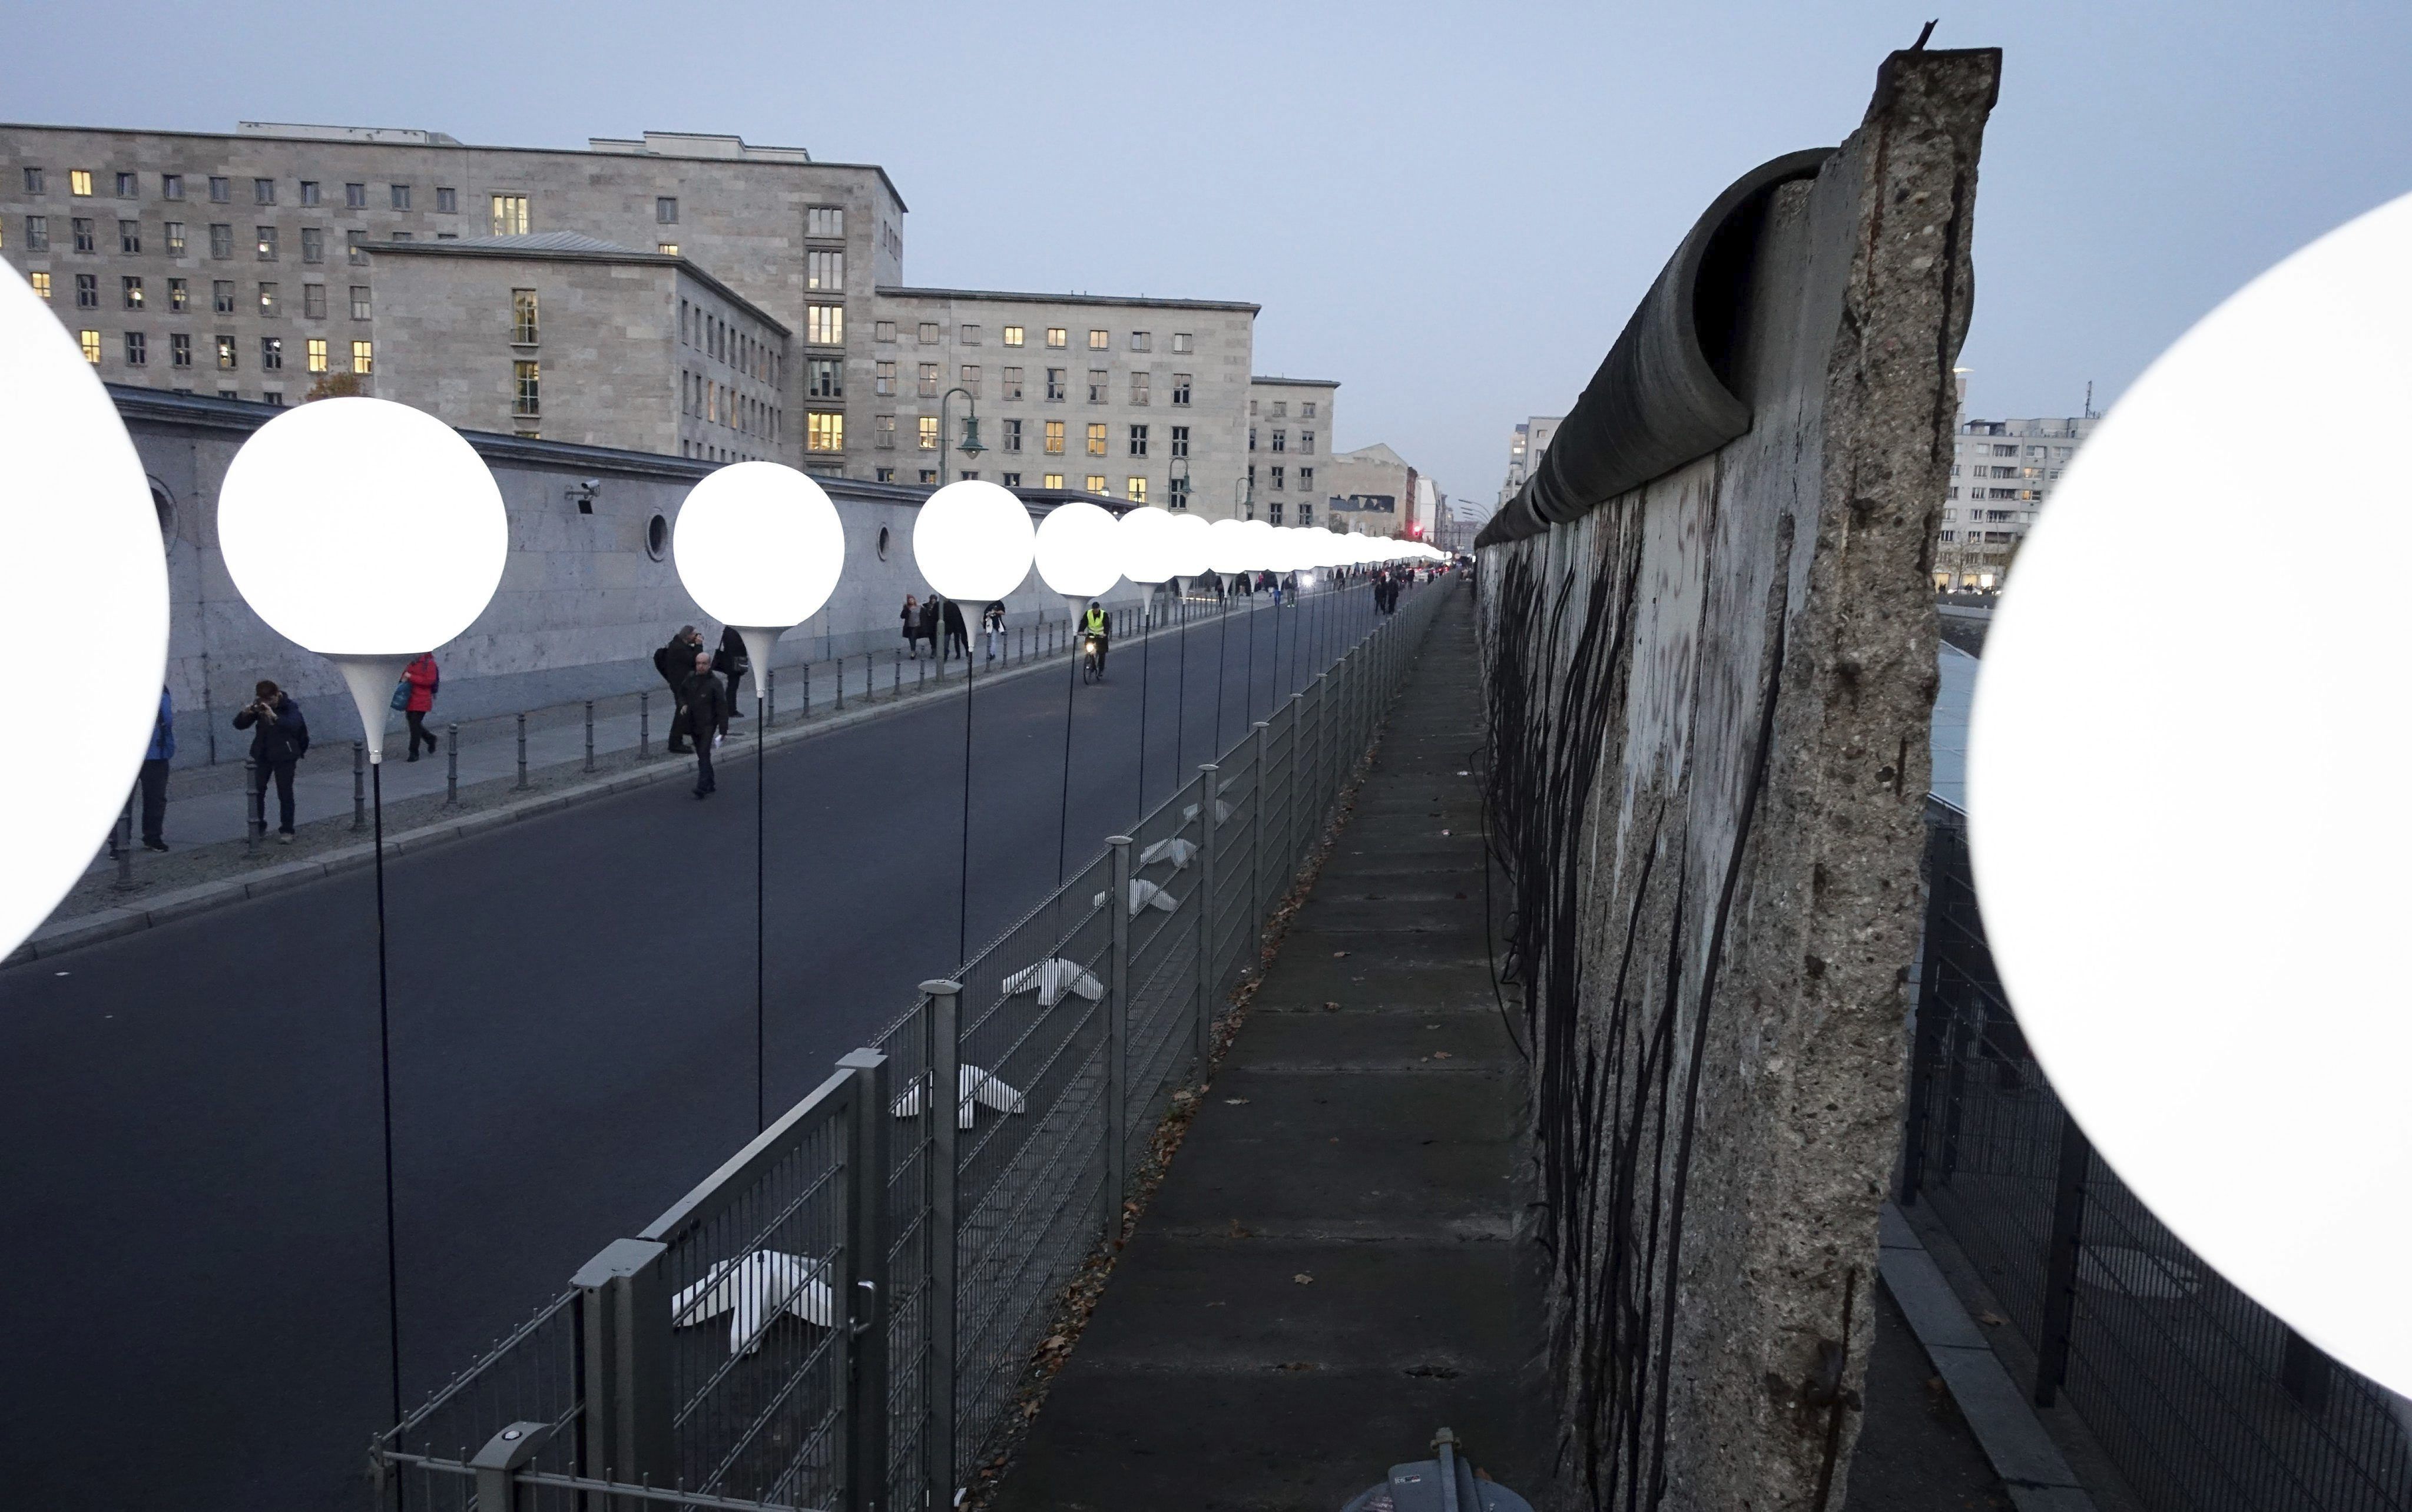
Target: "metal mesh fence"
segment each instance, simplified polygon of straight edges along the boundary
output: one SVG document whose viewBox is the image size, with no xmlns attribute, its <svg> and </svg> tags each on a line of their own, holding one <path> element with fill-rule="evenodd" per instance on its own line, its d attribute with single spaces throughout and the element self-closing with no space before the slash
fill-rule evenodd
<svg viewBox="0 0 2412 1512">
<path fill-rule="evenodd" d="M 2028 1051 L 1992 963 L 1969 872 L 1963 814 L 1937 800 L 1929 805 L 1927 940 L 1915 1045 L 1902 1201 L 1925 1203 L 1962 1248 L 2038 1362 L 2033 1387 L 2043 1402 L 2063 1390 L 2146 1505 L 2159 1512 L 2405 1512 L 2412 1507 L 2412 1451 L 2379 1388 L 2334 1362 L 2229 1284 L 2162 1226 L 2090 1149 Z"/>
</svg>

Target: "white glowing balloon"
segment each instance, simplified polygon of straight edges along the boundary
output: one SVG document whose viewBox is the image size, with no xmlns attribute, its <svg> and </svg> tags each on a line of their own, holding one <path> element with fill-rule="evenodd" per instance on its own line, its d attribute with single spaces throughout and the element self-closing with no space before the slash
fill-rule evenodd
<svg viewBox="0 0 2412 1512">
<path fill-rule="evenodd" d="M 1257 571 L 1271 570 L 1274 528 L 1269 522 L 1259 520 L 1245 521 L 1243 527 L 1246 533 L 1251 569 Z"/>
<path fill-rule="evenodd" d="M 2412 404 L 2412 196 L 2368 213 L 2295 254 L 2215 309 L 2151 366 L 2084 444 L 2025 543 L 1990 633 L 1975 701 L 1967 781 L 1974 863 L 1992 950 L 2026 1040 L 2096 1150 L 2157 1216 L 2230 1281 L 2333 1358 L 2399 1393 L 2412 1394 L 2412 991 L 2394 949 L 2412 917 L 2412 811 L 2399 792 L 2411 734 L 2397 614 L 2381 565 L 2412 552 L 2401 438 Z M 2152 586 L 2169 559 L 2171 522 L 2183 521 L 2187 598 L 2210 606 L 2175 644 Z M 2222 428 L 2218 467 L 2173 468 L 2170 459 L 2199 449 L 2205 417 L 2249 418 Z"/>
<path fill-rule="evenodd" d="M 1027 507 L 1012 493 L 994 482 L 968 478 L 941 487 L 923 503 L 915 525 L 913 549 L 916 564 L 930 585 L 944 596 L 967 601 L 1001 600 L 1018 589 L 1028 575 L 1034 560 L 1035 533 Z"/>
<path fill-rule="evenodd" d="M 1255 565 L 1245 523 L 1233 518 L 1213 521 L 1208 533 L 1208 566 L 1216 574 L 1235 574 L 1251 569 Z"/>
<path fill-rule="evenodd" d="M 1056 506 L 1038 523 L 1035 538 L 1036 567 L 1051 590 L 1070 598 L 1090 599 L 1106 594 L 1122 578 L 1121 539 L 1115 517 L 1100 506 L 1075 499 Z"/>
<path fill-rule="evenodd" d="M 1127 510 L 1116 524 L 1122 574 L 1136 584 L 1158 585 L 1173 576 L 1170 534 L 1174 527 L 1174 517 L 1159 507 L 1146 506 Z"/>
<path fill-rule="evenodd" d="M 1190 579 L 1204 575 L 1209 569 L 1211 530 L 1207 521 L 1195 514 L 1174 516 L 1169 549 L 1174 578 Z"/>
<path fill-rule="evenodd" d="M 68 725 L 53 698 L 27 689 L 0 707 L 0 782 L 13 798 L 0 809 L 0 958 L 14 950 L 43 920 L 92 861 L 133 784 L 154 728 L 168 648 L 168 585 L 159 526 L 145 471 L 104 387 L 53 312 L 14 270 L 0 264 L 0 466 L 7 468 L 0 506 L 0 633 L 20 649 L 70 645 L 79 669 Z"/>
<path fill-rule="evenodd" d="M 843 527 L 833 504 L 817 481 L 793 468 L 765 461 L 748 461 L 718 468 L 691 489 L 676 517 L 672 554 L 683 585 L 705 613 L 728 625 L 783 631 L 808 620 L 827 603 L 842 575 L 845 554 Z"/>
<path fill-rule="evenodd" d="M 438 647 L 466 630 L 492 600 L 509 550 L 507 512 L 493 475 L 470 445 L 443 421 L 402 404 L 360 396 L 314 401 L 286 411 L 253 434 L 230 462 L 221 487 L 216 526 L 226 568 L 246 602 L 272 629 L 307 649 L 331 657 L 412 655 Z"/>
</svg>

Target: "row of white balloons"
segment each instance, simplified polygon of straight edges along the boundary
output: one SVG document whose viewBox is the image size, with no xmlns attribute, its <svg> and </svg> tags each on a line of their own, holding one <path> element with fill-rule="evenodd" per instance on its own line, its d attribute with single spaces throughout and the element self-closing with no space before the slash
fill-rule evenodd
<svg viewBox="0 0 2412 1512">
<path fill-rule="evenodd" d="M 75 760 L 61 762 L 48 701 L 18 698 L 0 707 L 0 790 L 45 796 L 0 810 L 0 957 L 13 951 L 64 897 L 114 821 L 151 737 L 168 651 L 169 596 L 164 554 L 145 470 L 95 369 L 43 301 L 14 271 L 0 265 L 0 448 L 13 473 L 0 498 L 0 633 L 10 645 L 42 643 L 71 628 L 87 657 L 110 669 L 98 697 L 78 703 Z M 499 486 L 477 451 L 441 420 L 388 400 L 341 397 L 297 406 L 259 428 L 234 457 L 220 490 L 216 529 L 226 568 L 244 599 L 274 631 L 336 664 L 359 704 L 371 759 L 381 760 L 387 695 L 407 658 L 463 634 L 493 598 L 508 554 L 509 522 Z M 1059 505 L 1035 532 L 1025 505 L 999 484 L 967 479 L 938 489 L 921 507 L 913 537 L 916 564 L 937 593 L 972 602 L 1002 598 L 1020 588 L 1035 564 L 1050 590 L 1086 599 L 1126 578 L 1143 586 L 1215 572 L 1291 571 L 1440 555 L 1415 544 L 1133 508 L 1120 520 L 1084 501 Z M 765 666 L 772 641 L 824 607 L 844 569 L 845 538 L 834 506 L 815 479 L 783 464 L 754 461 L 720 468 L 694 487 L 676 520 L 672 550 L 683 584 L 705 613 L 738 629 Z"/>
</svg>

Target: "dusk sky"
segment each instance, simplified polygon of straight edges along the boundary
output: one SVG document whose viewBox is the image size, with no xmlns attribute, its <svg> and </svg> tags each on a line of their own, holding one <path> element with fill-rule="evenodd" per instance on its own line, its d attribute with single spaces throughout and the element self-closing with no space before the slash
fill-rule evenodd
<svg viewBox="0 0 2412 1512">
<path fill-rule="evenodd" d="M 887 169 L 907 201 L 905 275 L 914 284 L 1255 301 L 1257 372 L 1340 379 L 1338 448 L 1385 440 L 1456 495 L 1493 498 L 1515 422 L 1566 407 L 1685 228 L 1725 183 L 1779 152 L 1838 141 L 1859 121 L 1883 54 L 1913 41 L 1934 4 L 948 6 L 324 5 L 95 2 L 17 11 L 0 67 L 0 116 L 38 123 L 229 130 L 238 118 L 429 127 L 478 143 L 565 146 L 655 128 L 721 132 Z M 1978 313 L 1964 353 L 1972 414 L 2074 415 L 2091 379 L 2100 408 L 2197 317 L 2289 249 L 2412 187 L 2412 6 L 2198 3 L 1966 5 L 1944 13 L 1932 46 L 2003 46 L 2005 85 L 1985 144 L 1977 214 Z"/>
</svg>

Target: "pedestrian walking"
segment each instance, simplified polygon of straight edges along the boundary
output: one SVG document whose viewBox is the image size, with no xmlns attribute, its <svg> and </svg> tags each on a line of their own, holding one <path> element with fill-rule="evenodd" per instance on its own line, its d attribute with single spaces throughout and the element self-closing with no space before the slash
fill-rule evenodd
<svg viewBox="0 0 2412 1512">
<path fill-rule="evenodd" d="M 273 779 L 279 802 L 279 844 L 293 844 L 295 817 L 294 783 L 298 762 L 306 753 L 310 739 L 301 706 L 269 679 L 257 683 L 255 700 L 232 716 L 234 728 L 255 730 L 249 756 L 256 765 L 252 790 L 264 805 L 268 784 Z"/>
<path fill-rule="evenodd" d="M 939 633 L 941 614 L 939 597 L 934 594 L 921 602 L 919 621 L 920 638 L 930 645 L 932 658 L 937 658 L 939 652 Z"/>
<path fill-rule="evenodd" d="M 655 652 L 654 661 L 668 688 L 675 710 L 669 734 L 668 748 L 672 755 L 687 754 L 684 692 L 693 668 L 695 655 L 701 648 L 701 637 L 696 626 L 689 624 L 681 627 L 666 645 Z"/>
<path fill-rule="evenodd" d="M 750 668 L 743 638 L 734 626 L 725 626 L 719 647 L 711 659 L 712 669 L 727 678 L 728 711 L 729 717 L 743 717 L 739 703 L 739 683 Z"/>
<path fill-rule="evenodd" d="M 1006 610 L 1001 601 L 992 601 L 984 610 L 982 616 L 987 644 L 987 660 L 993 661 L 997 659 L 1006 621 Z"/>
<path fill-rule="evenodd" d="M 959 650 L 968 662 L 967 627 L 959 604 L 950 598 L 942 600 L 942 614 L 946 639 L 944 659 L 950 659 Z"/>
<path fill-rule="evenodd" d="M 712 762 L 713 751 L 728 727 L 728 697 L 712 667 L 712 656 L 707 653 L 698 653 L 685 692 L 684 709 L 698 762 L 698 778 L 694 795 L 700 800 L 717 790 Z"/>
<path fill-rule="evenodd" d="M 404 674 L 405 687 L 404 710 L 408 729 L 408 752 L 406 761 L 415 762 L 420 758 L 419 747 L 422 741 L 431 755 L 438 748 L 438 740 L 425 726 L 426 715 L 431 712 L 441 677 L 432 653 L 423 653 L 406 666 Z"/>
<path fill-rule="evenodd" d="M 919 659 L 920 611 L 917 596 L 909 594 L 904 596 L 900 615 L 901 633 L 907 645 L 908 659 Z"/>
<path fill-rule="evenodd" d="M 140 772 L 142 843 L 148 850 L 167 852 L 163 832 L 169 767 L 176 751 L 173 725 L 174 712 L 171 695 L 163 684 L 153 736 Z"/>
</svg>

